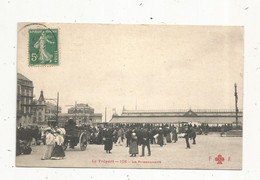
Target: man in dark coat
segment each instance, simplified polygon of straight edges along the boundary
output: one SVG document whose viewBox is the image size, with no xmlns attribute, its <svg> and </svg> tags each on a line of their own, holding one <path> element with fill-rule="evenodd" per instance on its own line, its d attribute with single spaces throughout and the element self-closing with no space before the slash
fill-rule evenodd
<svg viewBox="0 0 260 180">
<path fill-rule="evenodd" d="M 193 144 L 196 144 L 196 131 L 195 127 L 191 127 L 190 137 L 193 141 L 192 145 Z"/>
<path fill-rule="evenodd" d="M 38 126 L 35 126 L 33 129 L 33 137 L 35 140 L 35 144 L 38 145 L 39 145 L 38 141 L 41 137 L 40 132 Z"/>
<path fill-rule="evenodd" d="M 184 136 L 186 143 L 186 144 L 187 147 L 185 148 L 190 149 L 189 139 L 190 137 L 189 138 L 190 134 L 191 131 L 189 126 L 186 126 L 185 128 L 186 132 L 185 130 L 185 136 Z"/>
<path fill-rule="evenodd" d="M 71 136 L 70 141 L 70 148 L 74 149 L 72 148 L 75 148 L 73 147 L 77 145 L 77 135 L 76 137 L 77 132 L 77 128 L 76 123 L 73 119 L 74 118 L 69 118 L 68 123 L 69 124 L 65 125 L 66 134 Z M 66 141 L 65 143 L 67 143 Z"/>
<path fill-rule="evenodd" d="M 143 128 L 139 129 L 136 130 L 137 139 L 137 143 L 140 147 L 141 143 L 141 135 Z"/>
<path fill-rule="evenodd" d="M 173 127 L 173 138 L 172 138 L 175 144 L 178 140 L 178 137 L 176 127 Z"/>
<path fill-rule="evenodd" d="M 102 141 L 104 134 L 103 128 L 99 127 L 99 129 L 97 139 L 97 144 L 102 144 L 103 142 Z"/>
<path fill-rule="evenodd" d="M 154 136 L 158 133 L 156 129 L 157 128 L 153 128 L 151 131 L 151 144 L 157 143 L 156 142 Z"/>
<path fill-rule="evenodd" d="M 148 156 L 152 155 L 151 154 L 150 143 L 150 139 L 151 135 L 146 126 L 142 131 L 141 133 L 141 137 L 142 151 L 142 155 L 140 156 L 144 156 L 145 146 L 147 146 L 148 152 Z"/>
<path fill-rule="evenodd" d="M 129 128 L 126 133 L 126 139 L 127 139 L 126 143 L 126 147 L 128 147 L 130 143 L 131 136 L 131 132 L 132 133 L 130 128 Z"/>
<path fill-rule="evenodd" d="M 163 127 L 163 144 L 166 145 L 167 145 L 167 136 L 169 132 L 168 126 L 164 126 L 166 127 Z"/>
<path fill-rule="evenodd" d="M 187 129 L 185 133 L 185 137 L 184 135 L 186 142 L 187 148 L 190 148 L 189 139 L 193 139 L 193 144 L 196 144 L 196 139 L 195 141 L 196 137 L 196 132 L 193 128 L 192 126 L 186 126 L 186 130 Z"/>
</svg>

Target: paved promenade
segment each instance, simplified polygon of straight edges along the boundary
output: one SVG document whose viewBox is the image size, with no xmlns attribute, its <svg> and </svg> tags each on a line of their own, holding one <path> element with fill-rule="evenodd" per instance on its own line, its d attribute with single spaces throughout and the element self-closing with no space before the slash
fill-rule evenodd
<svg viewBox="0 0 260 180">
<path fill-rule="evenodd" d="M 180 137 L 178 143 L 169 143 L 165 146 L 161 147 L 158 145 L 151 145 L 152 156 L 147 156 L 147 148 L 145 157 L 140 157 L 141 151 L 141 146 L 139 146 L 139 155 L 136 157 L 129 157 L 128 148 L 124 146 L 117 146 L 113 145 L 112 154 L 107 154 L 104 150 L 104 145 L 89 145 L 85 151 L 80 151 L 78 146 L 73 149 L 67 149 L 65 152 L 66 158 L 62 160 L 40 160 L 44 149 L 43 145 L 31 147 L 33 148 L 32 154 L 28 155 L 21 155 L 16 157 L 16 166 L 45 167 L 93 167 L 97 168 L 101 167 L 106 168 L 172 168 L 182 169 L 184 168 L 193 169 L 242 169 L 242 137 L 220 137 L 216 135 L 197 135 L 197 145 L 191 145 L 191 149 L 185 149 L 185 139 L 181 138 Z M 219 154 L 221 156 L 217 162 L 215 159 Z M 222 156 L 224 160 L 223 162 Z"/>
</svg>

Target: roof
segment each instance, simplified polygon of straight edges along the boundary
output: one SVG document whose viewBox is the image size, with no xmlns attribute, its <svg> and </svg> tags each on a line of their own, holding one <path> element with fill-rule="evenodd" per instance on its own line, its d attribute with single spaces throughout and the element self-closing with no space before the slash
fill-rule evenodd
<svg viewBox="0 0 260 180">
<path fill-rule="evenodd" d="M 20 73 L 17 73 L 17 79 L 25 80 L 28 81 L 32 81 Z"/>
<path fill-rule="evenodd" d="M 235 123 L 236 119 L 235 116 L 218 116 L 220 117 L 214 116 L 207 116 L 201 117 L 195 116 L 197 117 L 181 116 L 141 116 L 137 117 L 131 116 L 133 117 L 127 116 L 129 117 L 123 116 L 113 116 L 109 123 L 153 123 L 157 124 L 162 123 L 169 123 L 188 122 L 196 122 L 201 123 L 216 124 Z M 242 122 L 242 117 L 240 117 L 238 118 L 239 122 Z"/>
<path fill-rule="evenodd" d="M 76 108 L 79 109 L 92 110 L 94 110 L 94 108 L 93 108 L 87 104 L 79 103 L 81 104 L 76 104 Z M 70 106 L 69 110 L 75 110 L 75 106 L 71 107 Z"/>
<path fill-rule="evenodd" d="M 123 110 L 121 117 L 122 116 L 194 116 L 235 116 L 236 113 L 234 109 L 191 109 L 177 109 L 175 110 Z M 243 115 L 243 111 L 241 110 L 239 110 L 238 115 L 241 116 Z"/>
<path fill-rule="evenodd" d="M 19 73 L 17 73 L 17 84 L 24 86 L 30 87 L 33 88 L 33 82 L 29 79 L 23 75 Z"/>
</svg>

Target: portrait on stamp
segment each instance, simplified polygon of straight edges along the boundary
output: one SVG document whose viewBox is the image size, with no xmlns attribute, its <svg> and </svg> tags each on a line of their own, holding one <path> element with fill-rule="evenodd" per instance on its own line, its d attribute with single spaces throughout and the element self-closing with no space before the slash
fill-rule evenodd
<svg viewBox="0 0 260 180">
<path fill-rule="evenodd" d="M 58 47 L 58 29 L 29 29 L 29 63 L 31 66 L 38 65 L 57 65 L 59 64 Z"/>
</svg>

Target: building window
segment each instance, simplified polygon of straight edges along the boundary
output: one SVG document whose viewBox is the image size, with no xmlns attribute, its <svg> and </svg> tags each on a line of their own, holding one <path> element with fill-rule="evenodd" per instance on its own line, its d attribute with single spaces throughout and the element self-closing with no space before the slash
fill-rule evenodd
<svg viewBox="0 0 260 180">
<path fill-rule="evenodd" d="M 17 110 L 20 111 L 21 107 L 21 105 L 19 101 L 17 105 Z"/>
<path fill-rule="evenodd" d="M 20 90 L 21 91 L 19 84 L 17 87 L 17 93 L 20 94 L 21 94 Z"/>
<path fill-rule="evenodd" d="M 37 119 L 40 121 L 42 121 L 42 118 L 40 117 Z"/>
</svg>

